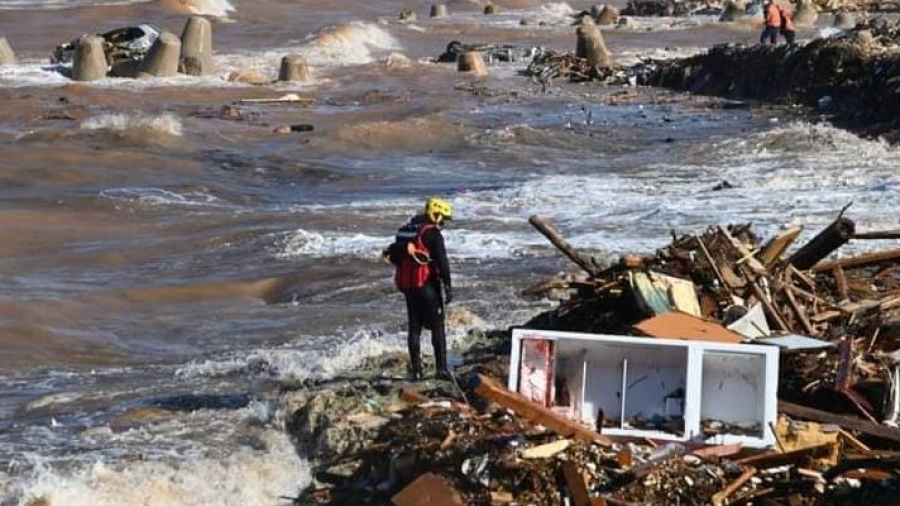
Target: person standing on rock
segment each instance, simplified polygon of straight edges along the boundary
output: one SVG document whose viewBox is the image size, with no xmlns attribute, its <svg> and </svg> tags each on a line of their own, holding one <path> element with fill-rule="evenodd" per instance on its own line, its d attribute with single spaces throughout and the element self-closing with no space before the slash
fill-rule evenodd
<svg viewBox="0 0 900 506">
<path fill-rule="evenodd" d="M 790 45 L 794 44 L 796 35 L 793 19 L 793 14 L 790 9 L 779 8 L 781 19 L 781 26 L 780 30 L 785 39 L 786 43 Z"/>
<path fill-rule="evenodd" d="M 452 301 L 451 276 L 441 229 L 446 222 L 452 219 L 452 207 L 446 200 L 436 197 L 429 197 L 422 213 L 413 217 L 397 231 L 394 242 L 382 253 L 396 268 L 394 280 L 396 288 L 405 295 L 408 320 L 408 345 L 411 379 L 415 381 L 423 378 L 420 349 L 420 338 L 423 327 L 430 330 L 435 359 L 436 378 L 447 379 L 452 377 L 447 366 L 444 306 Z"/>
<path fill-rule="evenodd" d="M 768 38 L 771 44 L 777 44 L 777 37 L 782 25 L 780 8 L 775 5 L 772 0 L 765 0 L 763 11 L 764 21 L 764 27 L 760 37 L 760 44 L 764 44 Z"/>
</svg>

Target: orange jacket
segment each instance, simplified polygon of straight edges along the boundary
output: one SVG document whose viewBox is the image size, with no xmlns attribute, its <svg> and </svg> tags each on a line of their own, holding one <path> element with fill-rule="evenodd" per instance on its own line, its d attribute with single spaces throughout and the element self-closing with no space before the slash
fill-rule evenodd
<svg viewBox="0 0 900 506">
<path fill-rule="evenodd" d="M 782 19 L 781 29 L 785 32 L 794 32 L 795 29 L 792 18 L 792 13 L 790 10 L 779 8 Z"/>
<path fill-rule="evenodd" d="M 767 27 L 781 28 L 781 14 L 780 9 L 773 3 L 768 6 L 765 11 L 765 23 Z"/>
</svg>

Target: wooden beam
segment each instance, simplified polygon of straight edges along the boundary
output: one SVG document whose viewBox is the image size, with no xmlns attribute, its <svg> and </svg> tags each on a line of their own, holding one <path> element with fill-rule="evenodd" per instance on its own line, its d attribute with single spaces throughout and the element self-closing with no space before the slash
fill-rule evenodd
<svg viewBox="0 0 900 506">
<path fill-rule="evenodd" d="M 836 264 L 832 272 L 835 280 L 837 291 L 840 296 L 840 300 L 844 300 L 848 298 L 848 289 L 846 277 L 843 269 L 840 264 Z"/>
<path fill-rule="evenodd" d="M 900 261 L 900 249 L 892 249 L 894 250 L 883 251 L 864 254 L 852 257 L 829 261 L 821 261 L 812 267 L 813 272 L 823 272 L 833 270 L 836 265 L 840 265 L 843 269 L 865 267 L 880 264 L 886 262 L 895 262 Z"/>
<path fill-rule="evenodd" d="M 900 239 L 900 230 L 888 230 L 886 231 L 876 231 L 855 233 L 852 238 L 854 239 L 870 240 L 875 239 Z"/>
<path fill-rule="evenodd" d="M 510 409 L 523 418 L 535 424 L 541 425 L 554 432 L 564 437 L 573 437 L 584 441 L 593 442 L 606 446 L 611 446 L 612 442 L 609 438 L 605 437 L 575 421 L 562 417 L 546 407 L 531 401 L 519 394 L 508 390 L 487 376 L 477 374 L 474 380 L 476 394 L 488 400 Z"/>
<path fill-rule="evenodd" d="M 757 468 L 770 468 L 795 463 L 800 460 L 809 459 L 828 454 L 832 448 L 832 444 L 825 443 L 786 452 L 772 451 L 754 455 L 736 460 L 735 463 L 739 465 L 750 466 Z"/>
<path fill-rule="evenodd" d="M 793 253 L 787 262 L 801 270 L 809 269 L 850 240 L 855 232 L 855 222 L 840 215 L 836 219 L 812 239 Z"/>
<path fill-rule="evenodd" d="M 869 422 L 854 416 L 837 414 L 780 400 L 778 404 L 778 411 L 794 417 L 824 423 L 834 424 L 846 430 L 854 430 L 872 436 L 900 443 L 900 430 L 886 426 Z"/>
<path fill-rule="evenodd" d="M 532 215 L 529 219 L 529 223 L 545 236 L 551 243 L 571 260 L 594 278 L 600 273 L 600 269 L 590 260 L 583 257 L 565 240 L 557 229 L 538 215 Z"/>
<path fill-rule="evenodd" d="M 592 506 L 584 476 L 576 463 L 570 460 L 566 460 L 561 463 L 563 475 L 565 479 L 571 496 L 572 502 L 574 506 Z"/>
</svg>

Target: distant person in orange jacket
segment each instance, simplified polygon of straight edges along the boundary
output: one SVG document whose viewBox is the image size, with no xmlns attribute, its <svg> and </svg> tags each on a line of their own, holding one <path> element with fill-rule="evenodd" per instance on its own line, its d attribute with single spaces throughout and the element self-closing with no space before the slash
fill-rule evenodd
<svg viewBox="0 0 900 506">
<path fill-rule="evenodd" d="M 782 25 L 781 13 L 780 8 L 775 5 L 772 0 L 765 0 L 763 11 L 763 15 L 765 20 L 764 28 L 760 37 L 760 44 L 764 44 L 768 37 L 770 44 L 776 44 L 778 34 L 781 29 Z"/>
<path fill-rule="evenodd" d="M 778 7 L 781 17 L 781 33 L 784 37 L 787 44 L 794 44 L 796 34 L 792 16 L 793 18 L 793 14 L 789 9 L 785 9 Z"/>
</svg>

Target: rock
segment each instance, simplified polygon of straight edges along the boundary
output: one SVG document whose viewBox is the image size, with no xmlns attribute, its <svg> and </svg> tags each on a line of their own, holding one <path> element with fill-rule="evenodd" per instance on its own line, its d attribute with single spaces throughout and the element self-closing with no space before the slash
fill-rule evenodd
<svg viewBox="0 0 900 506">
<path fill-rule="evenodd" d="M 399 14 L 399 19 L 402 21 L 417 21 L 417 16 L 414 10 L 410 9 L 402 9 Z"/>
<path fill-rule="evenodd" d="M 485 5 L 483 11 L 484 15 L 493 15 L 498 13 L 499 11 L 499 7 L 493 4 L 488 3 L 490 4 Z"/>
<path fill-rule="evenodd" d="M 246 70 L 242 71 L 235 71 L 230 74 L 227 81 L 256 85 L 261 85 L 270 84 L 271 80 L 267 78 L 258 71 L 254 70 Z"/>
</svg>

